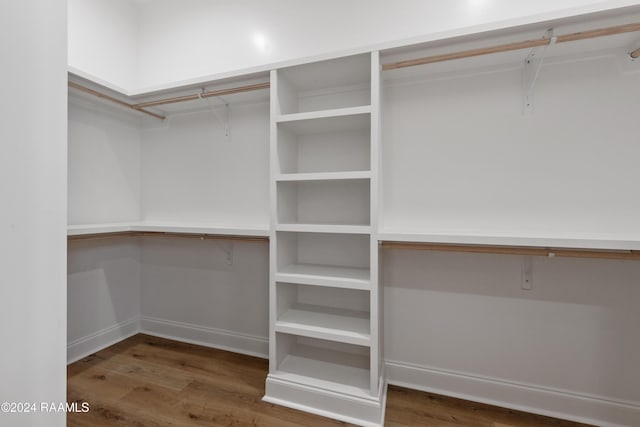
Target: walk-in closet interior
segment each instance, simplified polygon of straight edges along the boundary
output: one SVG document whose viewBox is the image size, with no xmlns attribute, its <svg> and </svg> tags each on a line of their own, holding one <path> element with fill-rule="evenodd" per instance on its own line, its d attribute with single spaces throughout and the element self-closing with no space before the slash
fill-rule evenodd
<svg viewBox="0 0 640 427">
<path fill-rule="evenodd" d="M 594 425 L 640 426 L 640 221 L 640 136 L 640 4 L 626 1 L 525 2 L 397 2 L 356 3 L 320 13 L 322 1 L 305 12 L 291 2 L 243 2 L 248 9 L 219 2 L 70 0 L 69 5 L 67 331 L 67 364 L 140 333 L 269 359 L 264 401 L 360 425 L 383 426 L 388 384 Z M 282 31 L 280 39 L 258 25 L 269 20 Z M 430 6 L 435 13 L 422 26 L 410 12 L 428 14 Z M 352 29 L 347 21 L 367 21 Z M 98 49 L 129 44 L 130 48 Z"/>
</svg>

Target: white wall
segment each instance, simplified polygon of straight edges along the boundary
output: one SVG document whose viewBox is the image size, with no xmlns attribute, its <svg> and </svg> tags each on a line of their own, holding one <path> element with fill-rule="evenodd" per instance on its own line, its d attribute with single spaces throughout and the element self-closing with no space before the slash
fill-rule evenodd
<svg viewBox="0 0 640 427">
<path fill-rule="evenodd" d="M 638 240 L 640 207 L 636 193 L 637 160 L 640 156 L 636 127 L 640 77 L 640 68 L 624 68 L 621 49 L 575 57 L 547 58 L 535 87 L 535 111 L 523 115 L 522 63 L 488 66 L 483 58 L 439 67 L 424 67 L 423 74 L 386 82 L 383 122 L 384 229 L 415 232 L 561 236 L 607 235 Z M 426 390 L 605 425 L 637 425 L 640 415 L 640 371 L 636 368 L 640 342 L 636 329 L 640 319 L 636 304 L 640 297 L 640 266 L 637 262 L 572 259 L 533 258 L 533 291 L 521 290 L 522 257 L 390 250 L 384 256 L 385 301 L 385 358 L 389 362 L 388 381 Z"/>
<path fill-rule="evenodd" d="M 0 147 L 0 195 L 2 202 L 0 213 L 0 327 L 3 345 L 0 354 L 0 402 L 35 402 L 39 408 L 40 402 L 64 403 L 66 399 L 65 339 L 66 335 L 66 286 L 65 282 L 66 208 L 66 2 L 62 0 L 25 0 L 18 2 L 3 2 L 0 6 L 0 55 L 2 62 L 3 89 L 0 101 Z M 39 412 L 34 414 L 1 414 L 2 424 L 16 426 L 65 426 L 65 413 L 52 414 Z"/>
<path fill-rule="evenodd" d="M 141 217 L 141 142 L 139 117 L 72 92 L 69 102 L 68 129 L 68 223 L 72 225 L 139 221 Z M 68 245 L 67 294 L 67 361 L 70 363 L 135 333 L 139 328 L 141 283 L 139 240 L 131 238 L 110 238 L 90 241 L 70 241 Z"/>
<path fill-rule="evenodd" d="M 70 363 L 127 337 L 136 332 L 139 326 L 141 291 L 140 256 L 140 247 L 138 239 L 128 237 L 81 241 L 70 241 L 68 245 L 67 344 L 68 348 L 67 359 Z"/>
<path fill-rule="evenodd" d="M 205 80 L 210 76 L 256 67 L 268 69 L 270 64 L 344 52 L 364 51 L 371 46 L 383 47 L 411 41 L 421 41 L 519 25 L 626 6 L 640 3 L 632 0 L 548 0 L 532 2 L 517 2 L 506 0 L 428 0 L 377 1 L 358 0 L 345 3 L 339 0 L 321 1 L 299 1 L 279 0 L 266 2 L 258 0 L 227 1 L 193 0 L 160 0 L 148 1 L 126 0 L 69 0 L 69 64 L 73 71 L 131 92 L 137 92 L 174 85 L 185 80 Z"/>
<path fill-rule="evenodd" d="M 72 225 L 139 221 L 141 217 L 141 147 L 140 122 L 137 117 L 102 105 L 98 102 L 90 103 L 82 99 L 70 98 L 68 126 L 69 140 L 68 168 L 69 172 L 68 185 L 69 196 L 68 209 L 68 223 Z"/>
<path fill-rule="evenodd" d="M 68 0 L 68 63 L 72 71 L 82 75 L 92 76 L 96 81 L 123 91 L 137 86 L 137 44 L 138 30 L 137 9 L 135 3 L 130 0 Z"/>
<path fill-rule="evenodd" d="M 519 64 L 477 69 L 468 61 L 464 70 L 432 75 L 426 66 L 422 79 L 389 81 L 385 93 L 383 165 L 384 173 L 384 230 L 423 232 L 497 234 L 528 236 L 571 236 L 608 235 L 631 240 L 640 238 L 640 199 L 631 195 L 636 193 L 637 162 L 640 152 L 636 134 L 637 100 L 640 95 L 640 67 L 626 73 L 618 63 L 624 49 L 591 56 L 547 58 L 535 87 L 535 110 L 533 114 L 523 114 L 522 68 Z"/>
<path fill-rule="evenodd" d="M 230 103 L 229 122 L 230 137 L 226 137 L 224 121 L 226 116 L 224 108 L 219 108 L 220 102 L 211 100 L 215 110 L 174 115 L 164 123 L 152 123 L 142 131 L 142 156 L 143 220 L 154 222 L 200 223 L 266 229 L 269 223 L 268 166 L 269 104 L 264 102 L 247 104 Z M 150 238 L 144 238 L 142 246 L 142 330 L 149 333 L 266 357 L 268 346 L 268 246 L 267 242 L 205 241 L 176 238 Z"/>
<path fill-rule="evenodd" d="M 446 32 L 469 33 L 472 27 L 480 26 L 496 28 L 535 21 L 544 15 L 551 19 L 586 11 L 610 8 L 635 2 L 579 0 L 520 2 L 504 0 L 425 0 L 379 1 L 359 0 L 346 2 L 338 0 L 322 1 L 297 1 L 279 0 L 266 2 L 258 0 L 226 1 L 192 0 L 160 0 L 144 3 L 139 12 L 139 58 L 138 81 L 140 89 L 284 61 L 288 61 L 336 52 L 344 52 L 369 46 Z"/>
<path fill-rule="evenodd" d="M 268 228 L 269 221 L 268 172 L 268 150 L 269 108 L 268 103 L 238 105 L 231 102 L 229 113 L 229 124 L 230 138 L 225 137 L 225 108 L 216 108 L 215 112 L 209 111 L 173 116 L 167 121 L 145 129 L 142 135 L 143 147 L 142 152 L 143 220 L 160 221 L 191 222 L 246 227 Z M 213 106 L 220 105 L 218 101 L 210 101 Z"/>
<path fill-rule="evenodd" d="M 640 265 L 635 261 L 618 261 L 533 258 L 533 290 L 521 290 L 521 256 L 503 255 L 453 254 L 422 251 L 387 250 L 384 255 L 385 291 L 385 359 L 391 363 L 388 370 L 389 381 L 421 389 L 567 418 L 599 421 L 598 425 L 636 425 L 640 415 L 640 372 L 637 368 L 637 356 L 640 351 L 640 338 L 636 330 L 640 320 L 637 303 L 640 298 Z"/>
<path fill-rule="evenodd" d="M 268 350 L 268 243 L 221 240 L 208 240 L 202 241 L 183 238 L 164 238 L 150 237 L 144 239 L 142 247 L 142 330 L 157 335 L 227 349 L 238 352 L 266 357 Z"/>
</svg>

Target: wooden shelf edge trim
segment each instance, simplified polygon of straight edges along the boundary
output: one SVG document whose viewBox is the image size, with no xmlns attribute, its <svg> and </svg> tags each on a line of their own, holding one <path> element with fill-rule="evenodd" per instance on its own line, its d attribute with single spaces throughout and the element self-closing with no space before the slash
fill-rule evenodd
<svg viewBox="0 0 640 427">
<path fill-rule="evenodd" d="M 409 67 L 465 58 L 510 51 L 549 45 L 553 38 L 543 38 L 541 39 L 528 40 L 489 47 L 475 49 L 408 60 L 383 64 L 381 69 L 384 71 Z M 555 37 L 555 43 L 561 43 L 626 33 L 640 31 L 640 22 L 595 30 L 567 34 Z"/>
<path fill-rule="evenodd" d="M 186 238 L 202 240 L 233 240 L 257 242 L 266 242 L 270 239 L 266 236 L 255 236 L 214 234 L 198 233 L 161 232 L 129 231 L 123 232 L 112 232 L 98 233 L 79 235 L 73 235 L 67 236 L 68 241 L 87 240 L 93 240 L 109 238 L 124 237 L 169 237 Z"/>
<path fill-rule="evenodd" d="M 530 256 L 553 257 L 590 258 L 599 259 L 640 260 L 640 251 L 634 250 L 603 250 L 581 249 L 572 249 L 537 247 L 505 246 L 450 244 L 411 242 L 382 241 L 381 245 L 383 249 L 397 249 L 424 250 L 448 252 L 480 253 L 491 254 L 523 255 Z"/>
</svg>

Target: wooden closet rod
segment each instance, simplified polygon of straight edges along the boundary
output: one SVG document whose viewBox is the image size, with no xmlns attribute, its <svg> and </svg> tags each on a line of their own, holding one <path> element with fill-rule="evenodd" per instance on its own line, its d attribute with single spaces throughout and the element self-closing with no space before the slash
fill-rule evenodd
<svg viewBox="0 0 640 427">
<path fill-rule="evenodd" d="M 120 237 L 174 237 L 195 239 L 202 240 L 233 240 L 257 242 L 269 241 L 268 237 L 256 236 L 221 235 L 189 233 L 163 232 L 151 232 L 129 231 L 122 232 L 102 233 L 67 236 L 68 241 L 89 240 L 95 240 Z"/>
<path fill-rule="evenodd" d="M 267 89 L 270 87 L 270 83 L 262 83 L 218 90 L 210 91 L 205 91 L 195 94 L 163 99 L 136 104 L 133 106 L 137 109 L 180 102 L 197 100 L 199 99 L 211 97 L 228 95 L 256 90 Z"/>
<path fill-rule="evenodd" d="M 383 249 L 408 249 L 453 252 L 477 253 L 494 254 L 521 255 L 533 256 L 554 257 L 590 258 L 601 259 L 640 260 L 640 251 L 628 250 L 600 250 L 549 248 L 496 246 L 448 244 L 402 242 L 384 241 L 381 245 Z"/>
<path fill-rule="evenodd" d="M 68 86 L 70 87 L 97 97 L 136 111 L 146 114 L 161 120 L 164 120 L 166 117 L 162 115 L 149 111 L 126 102 L 102 93 L 93 89 L 89 88 L 74 82 L 69 81 Z"/>
<path fill-rule="evenodd" d="M 640 48 L 638 48 L 630 53 L 631 58 L 635 59 L 640 58 Z"/>
<path fill-rule="evenodd" d="M 483 55 L 537 47 L 551 44 L 552 38 L 544 38 L 542 39 L 528 40 L 489 47 L 473 49 L 469 50 L 414 59 L 384 64 L 382 66 L 382 70 L 390 70 L 434 63 Z M 640 23 L 633 23 L 624 25 L 568 34 L 555 37 L 555 43 L 561 43 L 582 40 L 631 32 L 640 31 Z M 632 52 L 640 56 L 640 49 Z"/>
</svg>

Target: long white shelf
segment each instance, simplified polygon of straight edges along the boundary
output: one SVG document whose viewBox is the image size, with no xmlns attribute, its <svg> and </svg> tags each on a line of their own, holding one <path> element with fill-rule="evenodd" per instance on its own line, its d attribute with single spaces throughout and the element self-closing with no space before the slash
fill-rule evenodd
<svg viewBox="0 0 640 427">
<path fill-rule="evenodd" d="M 333 132 L 340 132 L 356 130 L 364 130 L 370 128 L 371 112 L 371 106 L 361 106 L 359 107 L 354 107 L 299 113 L 281 115 L 276 120 L 277 123 L 295 134 L 307 134 Z"/>
<path fill-rule="evenodd" d="M 326 286 L 349 289 L 370 290 L 370 272 L 368 268 L 355 268 L 308 264 L 293 264 L 288 266 L 281 268 L 275 273 L 275 280 L 278 282 L 303 284 L 305 285 Z"/>
<path fill-rule="evenodd" d="M 401 232 L 384 230 L 378 234 L 378 240 L 383 241 L 444 244 L 505 246 L 552 248 L 561 248 L 595 250 L 640 250 L 640 236 L 633 236 L 626 238 L 615 235 L 569 235 L 561 237 L 476 234 L 458 234 Z M 67 229 L 67 236 L 74 236 L 127 232 L 132 231 L 243 236 L 268 237 L 270 232 L 267 228 L 253 227 L 237 227 L 221 225 L 203 224 L 190 224 L 147 222 L 122 222 L 116 223 L 69 225 Z M 338 233 L 351 233 L 355 227 L 355 233 L 369 233 L 371 227 L 365 226 L 349 226 L 294 224 L 281 224 L 278 229 L 282 231 L 308 231 L 311 227 L 314 231 L 325 232 L 329 229 L 336 230 L 346 227 L 348 231 L 334 231 Z M 310 267 L 320 271 L 322 267 Z M 346 273 L 342 272 L 336 276 L 341 277 Z M 363 270 L 367 272 L 366 278 L 368 282 L 368 270 Z M 347 276 L 352 277 L 348 272 Z"/>
<path fill-rule="evenodd" d="M 624 237 L 619 235 L 603 234 L 593 234 L 567 235 L 555 237 L 530 235 L 530 236 L 478 234 L 469 234 L 421 233 L 390 231 L 385 230 L 378 233 L 378 240 L 383 241 L 443 244 L 499 246 L 542 248 L 559 248 L 593 250 L 640 250 L 640 236 L 634 236 Z"/>
<path fill-rule="evenodd" d="M 234 227 L 222 225 L 206 224 L 191 224 L 148 222 L 132 222 L 126 223 L 87 224 L 83 225 L 68 225 L 67 230 L 67 236 L 76 236 L 98 234 L 104 234 L 124 232 L 155 232 L 218 235 L 257 237 L 269 237 L 269 231 L 267 228 L 249 227 Z"/>
<path fill-rule="evenodd" d="M 72 225 L 67 225 L 67 236 L 76 236 L 98 234 L 118 233 L 131 231 L 132 223 L 106 223 L 104 224 L 94 224 Z"/>
<path fill-rule="evenodd" d="M 289 223 L 285 224 L 276 224 L 276 231 L 300 232 L 317 233 L 325 233 L 348 234 L 370 234 L 372 228 L 368 225 L 355 225 L 333 224 L 308 224 Z"/>
<path fill-rule="evenodd" d="M 275 326 L 277 332 L 280 332 L 321 339 L 365 346 L 369 346 L 371 341 L 370 332 L 370 318 L 369 313 L 359 311 L 338 309 L 329 307 L 299 304 L 284 312 L 278 319 Z"/>
<path fill-rule="evenodd" d="M 344 172 L 329 172 L 307 173 L 298 173 L 280 174 L 275 180 L 279 182 L 300 181 L 316 181 L 339 180 L 346 180 L 369 179 L 371 178 L 371 171 L 346 171 Z"/>
<path fill-rule="evenodd" d="M 295 383 L 308 385 L 370 399 L 369 386 L 370 375 L 369 366 L 369 358 L 365 356 L 306 345 L 296 345 L 282 361 L 274 376 L 280 379 Z"/>
</svg>

